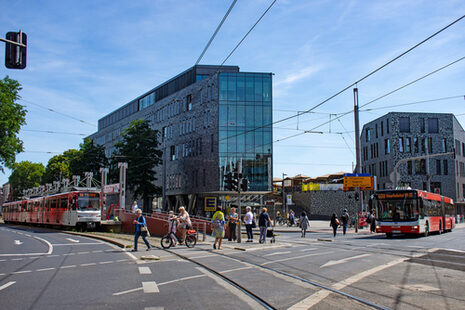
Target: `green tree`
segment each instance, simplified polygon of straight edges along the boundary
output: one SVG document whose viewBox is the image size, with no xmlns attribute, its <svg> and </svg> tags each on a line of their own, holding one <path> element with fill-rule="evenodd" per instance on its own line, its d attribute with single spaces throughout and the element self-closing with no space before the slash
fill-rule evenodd
<svg viewBox="0 0 465 310">
<path fill-rule="evenodd" d="M 0 80 L 0 171 L 4 172 L 4 167 L 13 168 L 17 154 L 23 151 L 23 142 L 19 139 L 18 134 L 21 127 L 25 122 L 26 111 L 23 106 L 15 102 L 20 99 L 19 92 L 22 88 L 19 82 L 6 76 L 3 80 Z"/>
<path fill-rule="evenodd" d="M 15 163 L 13 167 L 12 172 L 9 178 L 9 182 L 13 189 L 13 196 L 15 200 L 21 196 L 23 190 L 39 186 L 42 178 L 45 172 L 45 166 L 41 163 L 33 163 L 29 161 L 23 161 L 19 163 Z"/>
<path fill-rule="evenodd" d="M 144 202 L 144 212 L 150 212 L 152 207 L 151 202 L 152 197 L 161 194 L 161 188 L 153 184 L 157 180 L 154 168 L 162 163 L 162 151 L 158 149 L 158 131 L 151 128 L 148 120 L 136 120 L 131 122 L 128 128 L 123 131 L 122 136 L 122 140 L 115 143 L 116 150 L 114 163 L 119 161 L 128 163 L 127 175 L 126 179 L 127 189 L 133 193 L 136 198 L 142 198 Z"/>
<path fill-rule="evenodd" d="M 70 160 L 70 170 L 73 175 L 84 175 L 84 172 L 92 172 L 94 177 L 98 180 L 100 179 L 100 167 L 108 167 L 108 160 L 105 154 L 105 148 L 100 145 L 95 145 L 91 139 L 86 138 L 83 143 L 80 144 L 79 156 L 75 156 L 74 158 Z"/>
<path fill-rule="evenodd" d="M 69 159 L 66 155 L 56 155 L 51 158 L 48 162 L 45 170 L 45 174 L 43 179 L 43 183 L 51 183 L 54 181 L 59 181 L 65 178 L 70 178 Z"/>
</svg>

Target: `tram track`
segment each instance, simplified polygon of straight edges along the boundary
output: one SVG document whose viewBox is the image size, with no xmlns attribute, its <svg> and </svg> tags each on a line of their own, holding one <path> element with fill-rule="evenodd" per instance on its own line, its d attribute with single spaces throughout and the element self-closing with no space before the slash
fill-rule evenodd
<svg viewBox="0 0 465 310">
<path fill-rule="evenodd" d="M 308 284 L 316 288 L 330 292 L 360 303 L 374 309 L 388 310 L 389 308 L 373 303 L 367 300 L 344 292 L 318 282 L 311 280 L 280 270 L 244 260 L 236 257 L 232 257 L 222 253 L 214 253 L 209 250 L 196 248 L 196 250 L 216 254 L 216 255 L 226 257 L 231 260 L 271 272 L 295 280 Z M 189 258 L 189 257 L 172 250 L 166 249 L 162 249 L 168 252 L 184 260 L 188 261 L 197 265 L 220 277 L 224 280 L 240 290 L 259 303 L 267 309 L 278 309 L 277 307 L 239 283 L 226 276 L 220 272 L 215 270 L 209 266 L 196 260 Z M 161 247 L 157 246 L 157 248 L 161 249 Z"/>
</svg>

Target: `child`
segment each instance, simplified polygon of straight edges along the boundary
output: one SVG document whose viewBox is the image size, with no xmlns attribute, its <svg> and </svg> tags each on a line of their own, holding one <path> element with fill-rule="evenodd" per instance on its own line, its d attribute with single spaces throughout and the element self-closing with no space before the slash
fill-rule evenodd
<svg viewBox="0 0 465 310">
<path fill-rule="evenodd" d="M 169 211 L 169 217 L 168 215 L 169 225 L 169 232 L 175 234 L 176 234 L 176 228 L 178 224 L 178 221 L 176 216 L 175 216 L 173 211 Z M 177 242 L 176 238 L 171 233 L 170 235 L 173 242 L 173 246 L 176 246 Z"/>
</svg>

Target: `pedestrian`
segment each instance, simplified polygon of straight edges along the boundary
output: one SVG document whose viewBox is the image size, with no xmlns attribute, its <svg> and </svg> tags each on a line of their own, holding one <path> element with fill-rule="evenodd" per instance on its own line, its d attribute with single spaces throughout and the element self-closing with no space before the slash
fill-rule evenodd
<svg viewBox="0 0 465 310">
<path fill-rule="evenodd" d="M 178 224 L 178 220 L 176 216 L 174 215 L 174 211 L 169 211 L 169 217 L 168 215 L 169 225 L 169 232 L 175 234 L 176 234 L 176 232 Z M 176 237 L 171 234 L 170 235 L 173 242 L 173 246 L 176 246 L 177 242 Z"/>
<path fill-rule="evenodd" d="M 340 222 L 335 213 L 333 213 L 330 222 L 330 227 L 334 228 L 333 229 L 333 236 L 336 237 L 337 229 L 340 224 Z"/>
<path fill-rule="evenodd" d="M 259 216 L 259 224 L 260 234 L 259 243 L 265 243 L 266 239 L 267 231 L 268 226 L 272 225 L 272 223 L 268 213 L 267 212 L 267 208 L 262 208 L 262 211 L 260 215 Z"/>
<path fill-rule="evenodd" d="M 135 212 L 139 209 L 138 206 L 137 201 L 134 201 L 132 207 L 132 213 L 135 214 L 137 213 Z"/>
<path fill-rule="evenodd" d="M 295 214 L 293 210 L 290 210 L 289 215 L 289 225 L 291 228 L 292 224 L 293 226 L 295 222 Z"/>
<path fill-rule="evenodd" d="M 140 236 L 141 236 L 143 240 L 147 247 L 147 251 L 148 251 L 152 248 L 147 239 L 148 231 L 148 230 L 145 217 L 142 215 L 142 211 L 139 209 L 137 209 L 136 212 L 137 217 L 134 221 L 135 228 L 134 247 L 133 252 L 136 252 L 138 247 L 138 240 Z"/>
<path fill-rule="evenodd" d="M 245 224 L 248 238 L 246 242 L 253 242 L 253 233 L 252 228 L 254 228 L 253 225 L 255 223 L 253 214 L 251 211 L 251 207 L 246 207 Z"/>
<path fill-rule="evenodd" d="M 184 243 L 186 236 L 187 230 L 191 228 L 193 226 L 192 225 L 189 214 L 188 213 L 183 206 L 179 208 L 178 223 L 178 230 L 180 231 L 181 235 L 181 244 Z"/>
<path fill-rule="evenodd" d="M 343 231 L 343 235 L 347 234 L 346 233 L 347 227 L 350 220 L 350 217 L 348 212 L 346 208 L 345 210 L 344 208 L 343 213 L 341 216 Z"/>
<path fill-rule="evenodd" d="M 224 224 L 225 226 L 225 219 L 224 214 L 222 211 L 222 206 L 217 206 L 217 210 L 213 216 L 212 219 L 212 225 L 213 231 L 212 236 L 216 238 L 213 245 L 213 249 L 217 249 L 217 242 L 218 244 L 218 249 L 220 250 L 225 231 Z"/>
<path fill-rule="evenodd" d="M 375 209 L 372 209 L 370 215 L 369 214 L 370 224 L 370 232 L 375 232 L 376 230 L 376 226 L 375 213 Z"/>
<path fill-rule="evenodd" d="M 230 213 L 228 217 L 228 241 L 236 241 L 236 228 L 239 217 L 237 213 L 236 212 L 236 208 L 231 208 Z"/>
<path fill-rule="evenodd" d="M 307 218 L 306 212 L 302 212 L 301 217 L 300 223 L 302 235 L 300 236 L 305 239 L 306 231 L 308 229 L 309 223 L 308 216 Z"/>
</svg>

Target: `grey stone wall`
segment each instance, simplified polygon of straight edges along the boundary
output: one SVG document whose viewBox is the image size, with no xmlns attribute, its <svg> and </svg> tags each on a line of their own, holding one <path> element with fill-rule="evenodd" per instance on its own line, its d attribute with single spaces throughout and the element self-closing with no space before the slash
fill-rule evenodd
<svg viewBox="0 0 465 310">
<path fill-rule="evenodd" d="M 329 219 L 333 213 L 336 213 L 339 218 L 343 211 L 343 210 L 347 209 L 352 220 L 355 218 L 355 214 L 360 210 L 359 202 L 354 199 L 355 192 L 349 191 L 350 192 L 338 191 L 309 191 L 307 192 L 296 192 L 292 193 L 295 206 L 298 211 L 303 210 L 308 214 L 310 219 Z"/>
</svg>

